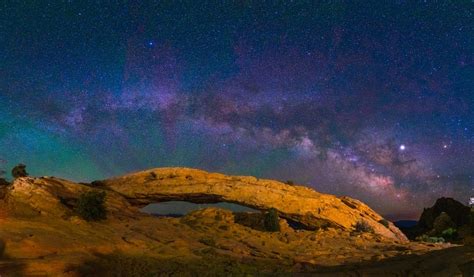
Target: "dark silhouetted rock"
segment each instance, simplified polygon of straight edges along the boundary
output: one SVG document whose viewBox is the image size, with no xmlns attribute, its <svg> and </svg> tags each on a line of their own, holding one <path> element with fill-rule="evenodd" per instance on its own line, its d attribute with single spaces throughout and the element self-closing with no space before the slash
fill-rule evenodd
<svg viewBox="0 0 474 277">
<path fill-rule="evenodd" d="M 439 198 L 436 202 L 433 207 L 429 208 L 425 208 L 420 218 L 418 225 L 422 230 L 427 231 L 434 229 L 434 223 L 436 218 L 439 217 L 442 212 L 446 213 L 452 221 L 456 226 L 461 226 L 469 223 L 469 218 L 470 208 L 455 200 L 451 198 Z"/>
</svg>

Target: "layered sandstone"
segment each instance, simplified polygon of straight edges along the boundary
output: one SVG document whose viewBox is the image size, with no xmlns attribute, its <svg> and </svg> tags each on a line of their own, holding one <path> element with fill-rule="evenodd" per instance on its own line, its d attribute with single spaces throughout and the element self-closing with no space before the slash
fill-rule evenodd
<svg viewBox="0 0 474 277">
<path fill-rule="evenodd" d="M 384 218 L 360 201 L 347 197 L 337 197 L 333 195 L 319 193 L 309 187 L 288 185 L 274 180 L 260 179 L 247 176 L 230 176 L 193 169 L 185 168 L 161 168 L 144 171 L 102 181 L 101 185 L 124 196 L 133 205 L 141 207 L 153 203 L 167 201 L 185 201 L 197 203 L 230 202 L 260 210 L 274 208 L 278 210 L 280 217 L 298 222 L 311 230 L 315 230 L 321 227 L 332 227 L 347 230 L 353 230 L 357 222 L 365 221 L 373 228 L 375 233 L 394 240 L 407 241 L 405 235 L 390 222 L 388 227 L 378 222 Z"/>
</svg>

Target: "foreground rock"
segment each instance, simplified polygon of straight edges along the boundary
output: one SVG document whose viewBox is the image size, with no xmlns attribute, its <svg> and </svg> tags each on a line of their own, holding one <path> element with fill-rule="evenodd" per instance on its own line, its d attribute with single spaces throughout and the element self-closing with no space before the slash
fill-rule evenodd
<svg viewBox="0 0 474 277">
<path fill-rule="evenodd" d="M 281 231 L 273 233 L 265 232 L 236 223 L 236 215 L 227 210 L 211 208 L 193 212 L 181 218 L 154 217 L 140 212 L 138 208 L 148 203 L 146 194 L 128 195 L 124 188 L 126 179 L 129 186 L 143 187 L 147 184 L 132 179 L 142 175 L 152 175 L 149 171 L 130 177 L 114 179 L 92 186 L 55 178 L 19 178 L 5 193 L 0 202 L 0 276 L 130 276 L 165 275 L 189 276 L 198 271 L 202 276 L 259 274 L 276 275 L 287 275 L 291 273 L 308 273 L 319 276 L 337 276 L 370 275 L 375 276 L 398 275 L 431 276 L 442 271 L 443 276 L 460 276 L 473 268 L 474 250 L 471 246 L 455 247 L 447 244 L 407 243 L 379 233 L 355 233 L 348 223 L 336 224 L 315 230 L 293 230 L 283 217 L 280 221 Z M 290 191 L 291 199 L 306 189 L 298 187 L 289 187 L 274 181 L 258 181 L 249 177 L 229 177 L 197 171 L 185 169 L 186 175 L 179 177 L 180 168 L 154 170 L 157 180 L 162 177 L 157 173 L 175 174 L 167 177 L 177 184 L 181 184 L 193 177 L 197 185 L 208 182 L 217 187 L 216 182 L 226 178 L 240 179 L 240 183 L 262 182 L 275 191 L 277 186 Z M 107 190 L 106 206 L 109 213 L 107 220 L 96 222 L 87 222 L 78 217 L 73 208 L 80 193 L 90 190 Z M 276 208 L 286 217 L 300 213 L 289 213 L 284 204 Z M 338 201 L 344 201 L 333 196 L 321 195 L 323 200 L 334 198 Z M 174 186 L 163 178 L 161 183 L 165 186 Z M 184 189 L 179 195 L 188 199 Z M 320 195 L 307 189 L 308 195 Z M 259 205 L 250 206 L 263 209 L 268 206 Z M 330 221 L 335 219 L 326 213 L 326 219 Z M 254 200 L 259 204 L 264 200 Z"/>
</svg>

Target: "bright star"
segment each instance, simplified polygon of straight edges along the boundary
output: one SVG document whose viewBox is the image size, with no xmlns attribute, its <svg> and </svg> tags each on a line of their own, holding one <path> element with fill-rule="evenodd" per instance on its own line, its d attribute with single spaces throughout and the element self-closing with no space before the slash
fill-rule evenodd
<svg viewBox="0 0 474 277">
<path fill-rule="evenodd" d="M 402 152 L 403 151 L 407 148 L 406 147 L 403 143 L 402 146 L 401 144 L 399 148 Z"/>
</svg>

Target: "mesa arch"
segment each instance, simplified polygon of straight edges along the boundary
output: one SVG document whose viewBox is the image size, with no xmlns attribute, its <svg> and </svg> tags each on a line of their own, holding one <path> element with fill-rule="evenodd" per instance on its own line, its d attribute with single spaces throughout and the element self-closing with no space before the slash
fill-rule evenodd
<svg viewBox="0 0 474 277">
<path fill-rule="evenodd" d="M 308 229 L 317 229 L 323 226 L 332 227 L 350 231 L 358 221 L 363 220 L 373 227 L 374 232 L 382 236 L 399 241 L 407 241 L 405 235 L 391 223 L 387 227 L 378 222 L 384 218 L 360 201 L 346 197 L 337 197 L 333 195 L 319 193 L 308 187 L 288 185 L 274 180 L 259 179 L 248 176 L 231 176 L 194 169 L 186 168 L 158 168 L 130 174 L 93 183 L 94 184 L 116 192 L 125 197 L 130 204 L 137 207 L 144 207 L 149 204 L 170 201 L 185 201 L 195 203 L 209 203 L 226 202 L 233 203 L 259 210 L 277 209 L 281 217 L 300 223 Z"/>
</svg>

